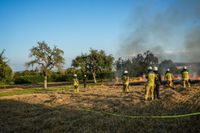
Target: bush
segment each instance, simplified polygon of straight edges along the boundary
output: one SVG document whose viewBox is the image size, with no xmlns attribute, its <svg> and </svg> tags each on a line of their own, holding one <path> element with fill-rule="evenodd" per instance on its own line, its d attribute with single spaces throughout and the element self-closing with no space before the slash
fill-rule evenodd
<svg viewBox="0 0 200 133">
<path fill-rule="evenodd" d="M 15 84 L 36 84 L 42 82 L 43 82 L 44 78 L 43 76 L 39 75 L 25 75 L 27 76 L 23 76 L 15 77 L 15 81 L 14 79 Z"/>
<path fill-rule="evenodd" d="M 67 76 L 60 73 L 52 73 L 48 78 L 48 82 L 61 82 L 66 81 L 67 77 Z"/>
<path fill-rule="evenodd" d="M 97 73 L 97 79 L 101 79 L 99 80 L 104 79 L 109 79 L 109 80 L 114 78 L 115 75 L 114 72 L 100 72 L 102 73 Z"/>
</svg>

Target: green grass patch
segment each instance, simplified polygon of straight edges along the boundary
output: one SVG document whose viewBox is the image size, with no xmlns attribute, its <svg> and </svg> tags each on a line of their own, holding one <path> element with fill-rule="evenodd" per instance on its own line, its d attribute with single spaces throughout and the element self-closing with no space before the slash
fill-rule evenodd
<svg viewBox="0 0 200 133">
<path fill-rule="evenodd" d="M 2 84 L 0 84 L 0 87 L 5 87 L 14 86 L 14 85 Z"/>
<path fill-rule="evenodd" d="M 0 92 L 0 97 L 7 96 L 19 95 L 28 94 L 43 93 L 58 91 L 67 91 L 73 87 L 69 86 L 59 86 L 57 87 L 50 87 L 47 89 L 40 88 L 24 89 L 16 89 L 5 91 Z"/>
</svg>

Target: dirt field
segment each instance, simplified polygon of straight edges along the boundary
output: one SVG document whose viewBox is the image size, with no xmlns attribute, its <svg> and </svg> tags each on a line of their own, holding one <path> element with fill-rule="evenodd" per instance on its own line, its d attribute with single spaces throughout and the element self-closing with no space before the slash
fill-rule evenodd
<svg viewBox="0 0 200 133">
<path fill-rule="evenodd" d="M 194 116 L 181 118 L 165 119 L 141 118 L 136 118 L 136 119 L 124 117 L 124 115 L 136 116 L 137 115 L 143 116 L 162 115 L 171 115 L 192 113 L 200 111 L 200 84 L 196 84 L 190 88 L 184 89 L 179 86 L 174 90 L 168 88 L 162 89 L 160 93 L 161 99 L 152 101 L 144 101 L 144 86 L 130 86 L 130 94 L 122 95 L 120 86 L 96 86 L 85 89 L 81 89 L 79 94 L 74 94 L 73 90 L 65 91 L 59 91 L 35 94 L 31 94 L 12 96 L 8 96 L 0 97 L 0 132 L 4 133 L 9 132 L 17 132 L 38 133 L 42 132 L 46 133 L 69 132 L 81 132 L 79 133 L 87 132 L 91 133 L 100 132 L 116 132 L 120 133 L 135 132 L 193 132 L 200 132 L 200 116 Z M 103 113 L 98 113 L 101 112 L 106 112 L 120 114 L 120 117 Z M 92 112 L 88 111 L 87 109 L 95 111 L 100 111 L 98 112 Z"/>
</svg>

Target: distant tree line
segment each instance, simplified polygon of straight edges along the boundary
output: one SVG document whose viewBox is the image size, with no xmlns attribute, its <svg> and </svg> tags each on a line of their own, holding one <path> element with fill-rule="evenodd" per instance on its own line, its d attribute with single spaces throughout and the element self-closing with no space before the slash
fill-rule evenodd
<svg viewBox="0 0 200 133">
<path fill-rule="evenodd" d="M 151 51 L 147 51 L 142 54 L 137 54 L 136 56 L 126 59 L 119 58 L 115 63 L 115 66 L 117 71 L 117 75 L 121 75 L 125 69 L 129 71 L 129 76 L 135 77 L 140 76 L 148 72 L 147 71 L 148 66 L 153 66 L 151 67 L 157 66 L 159 68 L 159 72 L 163 75 L 168 67 L 173 73 L 177 74 L 178 72 L 178 71 L 175 64 L 172 60 L 165 60 L 160 63 L 158 57 L 156 57 Z"/>
<path fill-rule="evenodd" d="M 36 46 L 31 49 L 29 56 L 31 60 L 26 63 L 27 68 L 32 68 L 32 70 L 27 70 L 20 72 L 15 72 L 14 74 L 6 59 L 3 55 L 5 51 L 4 49 L 0 54 L 0 84 L 12 84 L 10 83 L 18 84 L 30 84 L 35 83 L 33 84 L 44 82 L 44 88 L 47 88 L 47 82 L 57 82 L 64 81 L 71 82 L 74 74 L 77 74 L 79 79 L 82 80 L 84 75 L 87 75 L 87 79 L 92 82 L 96 83 L 99 81 L 108 80 L 112 80 L 116 76 L 120 76 L 124 70 L 128 70 L 131 77 L 141 76 L 147 72 L 147 66 L 158 66 L 160 71 L 163 75 L 167 68 L 170 68 L 173 73 L 178 73 L 176 66 L 171 60 L 165 60 L 160 63 L 158 57 L 155 56 L 150 50 L 127 59 L 120 58 L 114 62 L 114 57 L 111 55 L 104 52 L 106 51 L 100 50 L 90 49 L 88 53 L 86 53 L 76 56 L 72 61 L 71 66 L 65 70 L 63 69 L 64 61 L 64 51 L 54 46 L 53 48 L 49 47 L 47 43 L 43 42 L 38 42 Z"/>
</svg>

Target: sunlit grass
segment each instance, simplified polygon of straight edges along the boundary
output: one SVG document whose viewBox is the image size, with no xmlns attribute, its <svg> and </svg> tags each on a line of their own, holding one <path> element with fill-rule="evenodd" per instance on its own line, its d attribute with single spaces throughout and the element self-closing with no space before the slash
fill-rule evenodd
<svg viewBox="0 0 200 133">
<path fill-rule="evenodd" d="M 71 88 L 71 90 L 73 89 L 73 85 L 64 85 L 60 86 L 48 87 L 48 89 L 40 88 L 42 87 L 38 88 L 29 88 L 23 89 L 19 88 L 18 90 L 18 88 L 10 89 L 6 89 L 2 91 L 0 91 L 0 97 L 7 96 L 19 95 L 28 94 L 43 93 L 53 92 L 60 91 L 69 91 Z M 106 82 L 97 82 L 99 83 L 94 84 L 96 83 L 89 83 L 88 82 L 87 87 L 92 88 L 90 87 L 94 88 L 93 87 L 102 85 L 102 84 Z M 84 89 L 82 82 L 79 86 L 80 89 Z"/>
<path fill-rule="evenodd" d="M 48 89 L 40 88 L 23 89 L 16 89 L 5 91 L 0 92 L 0 97 L 7 96 L 19 95 L 28 94 L 43 93 L 58 91 L 67 91 L 73 88 L 71 87 L 73 86 L 59 86 L 55 87 L 49 87 Z"/>
</svg>

